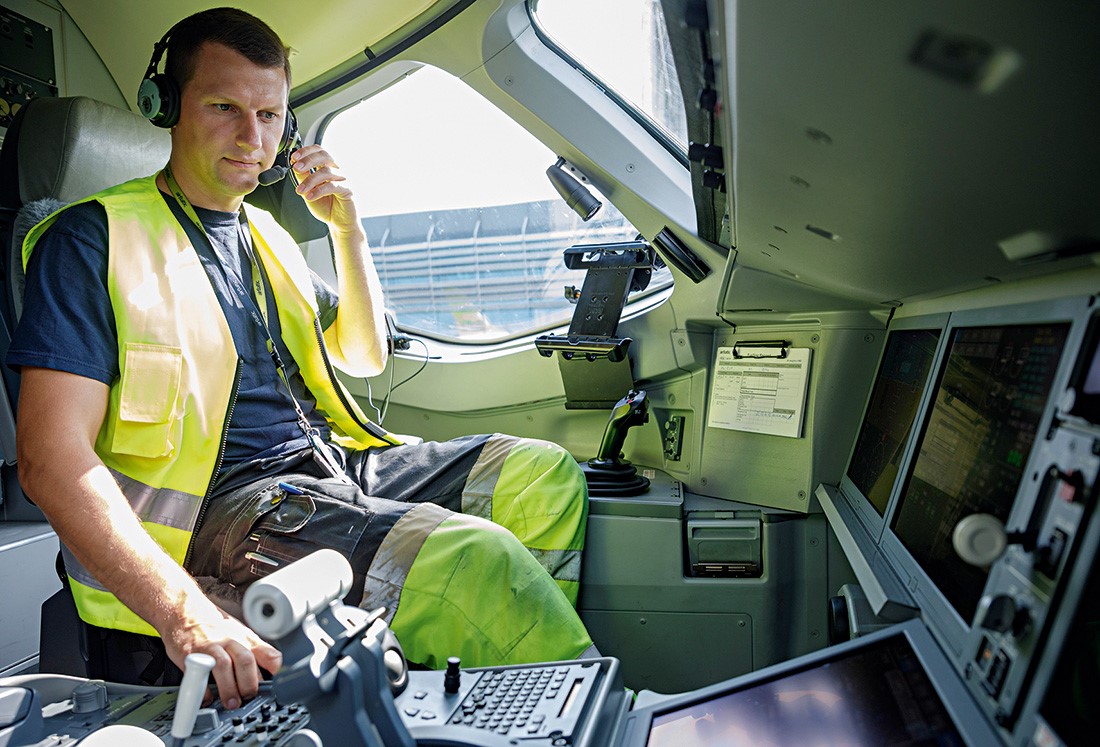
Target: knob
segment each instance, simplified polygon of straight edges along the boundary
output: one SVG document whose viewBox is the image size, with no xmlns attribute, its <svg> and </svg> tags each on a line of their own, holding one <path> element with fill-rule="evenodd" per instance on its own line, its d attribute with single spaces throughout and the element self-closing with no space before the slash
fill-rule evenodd
<svg viewBox="0 0 1100 747">
<path fill-rule="evenodd" d="M 71 696 L 73 705 L 72 709 L 74 713 L 89 713 L 105 709 L 108 703 L 107 685 L 101 680 L 89 680 L 78 685 L 73 691 Z"/>
<path fill-rule="evenodd" d="M 1011 632 L 1018 610 L 1015 599 L 1006 594 L 999 594 L 990 599 L 990 600 L 980 626 L 986 629 L 1002 633 Z"/>
<path fill-rule="evenodd" d="M 1002 522 L 994 516 L 985 513 L 968 515 L 958 522 L 951 537 L 955 551 L 965 562 L 980 567 L 988 567 L 1002 555 L 1008 543 L 1007 533 Z"/>
<path fill-rule="evenodd" d="M 1004 634 L 1010 634 L 1018 638 L 1023 636 L 1031 629 L 1032 619 L 1029 608 L 1007 594 L 998 594 L 990 599 L 984 616 L 981 622 L 983 628 Z"/>
<path fill-rule="evenodd" d="M 454 694 L 458 693 L 460 686 L 460 667 L 461 661 L 459 657 L 453 656 L 448 658 L 447 663 L 447 667 L 444 678 L 444 691 L 449 694 Z"/>
</svg>

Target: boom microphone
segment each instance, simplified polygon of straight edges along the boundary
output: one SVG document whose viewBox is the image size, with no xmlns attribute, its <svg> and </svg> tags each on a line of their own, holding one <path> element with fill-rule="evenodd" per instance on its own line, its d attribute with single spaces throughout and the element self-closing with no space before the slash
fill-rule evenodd
<svg viewBox="0 0 1100 747">
<path fill-rule="evenodd" d="M 269 186 L 276 183 L 285 177 L 289 169 L 288 166 L 279 165 L 278 161 L 270 168 L 260 173 L 258 179 L 260 186 Z"/>
</svg>

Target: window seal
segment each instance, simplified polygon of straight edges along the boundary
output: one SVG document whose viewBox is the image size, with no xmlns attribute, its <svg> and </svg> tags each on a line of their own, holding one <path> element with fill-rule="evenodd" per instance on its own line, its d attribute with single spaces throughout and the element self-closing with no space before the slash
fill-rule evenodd
<svg viewBox="0 0 1100 747">
<path fill-rule="evenodd" d="M 402 327 L 398 321 L 398 329 L 409 336 L 423 340 L 428 346 L 433 359 L 448 362 L 460 362 L 486 357 L 490 358 L 535 349 L 534 341 L 538 336 L 558 330 L 564 335 L 571 321 L 566 319 L 553 324 L 540 326 L 507 338 L 473 341 L 422 332 Z M 621 323 L 648 314 L 669 300 L 675 288 L 675 282 L 671 282 L 641 292 L 625 306 Z M 418 354 L 394 353 L 396 357 L 419 359 Z"/>
<path fill-rule="evenodd" d="M 532 28 L 541 42 L 555 54 L 589 80 L 651 135 L 656 140 L 685 168 L 691 168 L 687 151 L 660 126 L 633 104 L 624 98 L 553 40 L 549 34 L 542 26 L 535 11 L 533 0 L 525 0 L 525 5 Z"/>
<path fill-rule="evenodd" d="M 300 108 L 345 85 L 364 76 L 374 69 L 381 66 L 439 29 L 473 4 L 477 0 L 458 0 L 452 6 L 421 28 L 387 48 L 379 52 L 375 52 L 367 46 L 362 53 L 366 59 L 351 69 L 315 87 L 296 95 L 292 92 L 289 103 L 292 108 Z"/>
<path fill-rule="evenodd" d="M 413 326 L 402 324 L 399 318 L 395 317 L 395 325 L 399 331 L 414 337 L 430 340 L 441 344 L 489 350 L 499 346 L 532 345 L 535 337 L 553 330 L 568 328 L 572 318 L 571 314 L 559 320 L 519 331 L 504 337 L 476 340 L 471 340 L 419 329 Z M 670 275 L 668 281 L 636 292 L 628 298 L 623 309 L 622 321 L 647 313 L 665 302 L 675 287 L 675 279 Z M 659 295 L 667 292 L 667 296 Z"/>
</svg>

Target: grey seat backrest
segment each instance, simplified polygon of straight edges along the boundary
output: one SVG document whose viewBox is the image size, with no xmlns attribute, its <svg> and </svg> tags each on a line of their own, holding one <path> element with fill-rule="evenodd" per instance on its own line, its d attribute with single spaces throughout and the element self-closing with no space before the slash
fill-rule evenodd
<svg viewBox="0 0 1100 747">
<path fill-rule="evenodd" d="M 36 99 L 26 106 L 16 145 L 19 193 L 22 210 L 39 200 L 52 200 L 67 204 L 124 181 L 153 173 L 167 162 L 170 151 L 170 136 L 167 131 L 156 127 L 139 115 L 84 97 Z M 21 247 L 12 247 L 12 279 L 21 276 Z M 21 308 L 21 286 L 11 288 L 16 306 L 16 318 Z"/>
<path fill-rule="evenodd" d="M 35 99 L 27 104 L 9 130 L 0 159 L 0 180 L 4 186 L 4 209 L 11 214 L 0 256 L 5 265 L 5 301 L 0 310 L 6 318 L 0 334 L 0 356 L 6 354 L 10 333 L 22 310 L 23 279 L 21 253 L 22 238 L 32 225 L 55 208 L 132 178 L 152 174 L 167 162 L 170 151 L 169 131 L 157 128 L 137 114 L 85 97 Z M 15 426 L 13 404 L 17 399 L 18 378 L 4 369 L 4 387 L 0 388 L 0 447 L 5 465 L 15 463 Z"/>
</svg>

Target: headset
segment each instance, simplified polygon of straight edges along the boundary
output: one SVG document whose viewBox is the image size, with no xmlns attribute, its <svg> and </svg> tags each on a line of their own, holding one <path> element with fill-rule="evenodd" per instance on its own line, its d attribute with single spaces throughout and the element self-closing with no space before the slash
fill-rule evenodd
<svg viewBox="0 0 1100 747">
<path fill-rule="evenodd" d="M 148 67 L 140 84 L 137 96 L 137 106 L 142 115 L 157 127 L 170 128 L 176 125 L 179 119 L 181 106 L 181 94 L 179 85 L 169 74 L 157 72 L 161 59 L 168 46 L 170 37 L 177 27 L 173 25 L 155 45 Z M 293 112 L 288 105 L 282 135 L 277 151 L 276 161 L 272 168 L 262 172 L 259 182 L 265 186 L 272 184 L 283 178 L 289 170 L 289 155 L 286 151 L 300 147 L 302 141 Z"/>
</svg>

